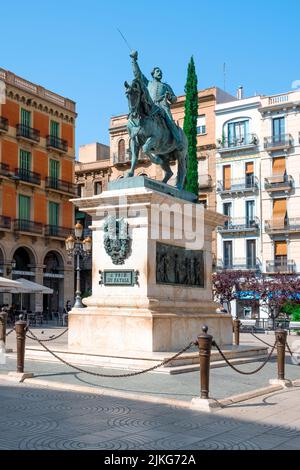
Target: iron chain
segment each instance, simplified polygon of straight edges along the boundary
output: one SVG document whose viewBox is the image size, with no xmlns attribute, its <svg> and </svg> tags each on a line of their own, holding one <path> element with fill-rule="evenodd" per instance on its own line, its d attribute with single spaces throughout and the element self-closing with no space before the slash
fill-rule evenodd
<svg viewBox="0 0 300 470">
<path fill-rule="evenodd" d="M 271 345 L 255 335 L 254 333 L 251 333 L 252 337 L 253 336 L 260 341 L 266 345 L 270 347 L 272 347 L 272 345 Z M 292 357 L 293 355 L 293 353 L 292 353 L 288 343 L 286 341 L 286 345 L 288 349 L 289 350 L 285 350 L 285 352 L 289 353 Z"/>
<path fill-rule="evenodd" d="M 68 328 L 66 328 L 63 332 L 58 335 L 54 337 L 49 336 L 51 337 L 44 339 L 40 339 L 35 336 L 34 337 L 30 336 L 27 333 L 26 337 L 32 340 L 39 341 L 39 340 L 43 342 L 53 341 L 59 338 L 65 334 L 68 330 Z M 30 333 L 32 332 L 28 330 Z"/>
<path fill-rule="evenodd" d="M 262 365 L 261 365 L 255 370 L 250 372 L 242 371 L 233 366 L 225 356 L 215 341 L 212 342 L 212 343 L 217 349 L 220 354 L 227 364 L 229 366 L 234 370 L 239 373 L 243 375 L 252 375 L 260 371 L 267 363 L 270 359 L 273 353 L 277 343 L 277 341 L 275 341 L 275 342 L 271 350 L 271 351 Z"/>
<path fill-rule="evenodd" d="M 6 333 L 6 337 L 10 335 L 14 330 L 15 332 L 15 328 L 12 329 Z"/>
<path fill-rule="evenodd" d="M 45 345 L 42 343 L 45 342 L 37 338 L 31 330 L 29 330 L 30 334 L 41 344 L 41 346 L 57 359 L 61 362 L 70 367 L 81 372 L 86 373 L 90 375 L 107 378 L 122 378 L 135 376 L 140 375 L 144 373 L 152 371 L 174 360 L 193 346 L 199 344 L 194 341 L 190 342 L 187 346 L 170 358 L 164 360 L 158 364 L 152 367 L 139 371 L 131 373 L 123 374 L 114 374 L 116 375 L 104 374 L 98 373 L 86 370 L 80 367 L 74 365 L 63 359 L 56 354 L 52 351 Z"/>
</svg>

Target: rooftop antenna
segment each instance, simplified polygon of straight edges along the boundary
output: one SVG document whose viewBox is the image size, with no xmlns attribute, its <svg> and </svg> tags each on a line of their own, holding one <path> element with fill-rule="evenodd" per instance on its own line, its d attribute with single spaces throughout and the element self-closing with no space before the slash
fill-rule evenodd
<svg viewBox="0 0 300 470">
<path fill-rule="evenodd" d="M 224 85 L 224 91 L 226 91 L 226 64 L 224 61 L 223 67 L 223 71 Z"/>
<path fill-rule="evenodd" d="M 127 46 L 130 51 L 132 51 L 133 50 L 125 37 L 122 33 L 118 27 L 117 30 L 121 36 Z"/>
</svg>

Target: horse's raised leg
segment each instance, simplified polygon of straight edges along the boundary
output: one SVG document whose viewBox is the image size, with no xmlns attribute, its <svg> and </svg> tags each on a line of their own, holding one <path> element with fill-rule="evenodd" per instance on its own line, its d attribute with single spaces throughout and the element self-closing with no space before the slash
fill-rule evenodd
<svg viewBox="0 0 300 470">
<path fill-rule="evenodd" d="M 142 149 L 144 154 L 148 156 L 153 163 L 157 164 L 162 165 L 163 162 L 160 156 L 153 153 L 154 152 L 155 144 L 157 143 L 157 139 L 154 137 L 149 137 L 146 142 L 143 146 Z"/>
<path fill-rule="evenodd" d="M 134 138 L 133 137 L 130 141 L 131 159 L 131 167 L 129 171 L 127 172 L 126 177 L 132 177 L 134 176 L 134 172 L 138 161 L 138 156 L 140 148 L 139 144 L 138 144 Z"/>
</svg>

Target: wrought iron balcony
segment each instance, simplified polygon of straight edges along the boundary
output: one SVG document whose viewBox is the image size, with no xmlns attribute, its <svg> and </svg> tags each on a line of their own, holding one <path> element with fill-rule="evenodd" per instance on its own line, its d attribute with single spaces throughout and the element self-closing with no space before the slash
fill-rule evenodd
<svg viewBox="0 0 300 470">
<path fill-rule="evenodd" d="M 300 218 L 284 218 L 286 219 L 280 218 L 276 218 L 269 220 L 265 221 L 265 232 L 269 234 L 292 233 L 299 233 L 300 231 Z"/>
<path fill-rule="evenodd" d="M 253 257 L 248 257 L 250 258 L 244 258 L 226 259 L 226 257 L 223 261 L 222 259 L 218 259 L 217 264 L 217 270 L 242 270 L 240 271 L 252 270 L 259 271 L 261 268 L 261 262 L 258 258 L 254 259 Z"/>
<path fill-rule="evenodd" d="M 41 223 L 34 222 L 24 219 L 14 219 L 14 230 L 16 231 L 33 233 L 42 235 L 43 231 L 43 224 Z"/>
<path fill-rule="evenodd" d="M 259 187 L 258 177 L 252 176 L 236 179 L 225 180 L 221 181 L 219 180 L 217 184 L 217 192 L 224 194 L 240 193 L 253 192 L 257 191 Z"/>
<path fill-rule="evenodd" d="M 9 176 L 10 172 L 10 168 L 8 164 L 1 162 L 0 163 L 0 175 L 7 176 Z"/>
<path fill-rule="evenodd" d="M 259 142 L 259 140 L 256 134 L 246 134 L 245 136 L 237 138 L 222 138 L 217 140 L 217 145 L 219 153 L 223 153 L 251 149 L 257 146 Z"/>
<path fill-rule="evenodd" d="M 26 182 L 33 184 L 40 185 L 41 183 L 41 175 L 38 173 L 27 170 L 27 169 L 26 169 L 19 168 L 15 169 L 15 179 L 19 179 Z"/>
<path fill-rule="evenodd" d="M 38 143 L 40 140 L 40 131 L 36 129 L 30 127 L 23 124 L 17 124 L 16 129 L 16 134 L 17 138 L 23 138 L 27 140 L 33 141 Z"/>
<path fill-rule="evenodd" d="M 58 226 L 54 225 L 46 225 L 45 228 L 45 236 L 52 237 L 60 238 L 65 239 L 69 236 L 72 231 L 72 229 Z"/>
<path fill-rule="evenodd" d="M 11 218 L 9 217 L 5 217 L 7 216 L 0 215 L 0 228 L 5 229 L 11 229 Z"/>
<path fill-rule="evenodd" d="M 113 153 L 113 164 L 122 166 L 130 164 L 131 160 L 131 155 L 129 150 L 129 148 L 125 154 L 126 155 L 120 155 L 117 153 Z"/>
<path fill-rule="evenodd" d="M 223 234 L 227 234 L 229 233 L 233 234 L 238 233 L 242 233 L 257 232 L 259 229 L 259 220 L 256 216 L 252 219 L 244 218 L 232 218 L 225 222 L 224 226 L 218 228 L 219 233 Z"/>
<path fill-rule="evenodd" d="M 0 132 L 7 132 L 9 127 L 9 123 L 8 119 L 2 116 L 0 116 Z"/>
<path fill-rule="evenodd" d="M 280 135 L 275 135 L 268 137 L 267 136 L 264 140 L 264 148 L 271 151 L 282 150 L 290 148 L 293 144 L 293 140 L 291 135 L 289 134 L 282 134 Z"/>
<path fill-rule="evenodd" d="M 73 183 L 58 179 L 51 177 L 46 177 L 45 186 L 46 188 L 51 189 L 52 189 L 70 194 L 75 195 L 77 191 L 77 185 L 73 184 Z"/>
<path fill-rule="evenodd" d="M 212 187 L 212 178 L 210 175 L 206 174 L 202 175 L 199 175 L 198 178 L 198 183 L 199 189 L 210 188 Z"/>
<path fill-rule="evenodd" d="M 289 260 L 285 257 L 283 256 L 277 259 L 268 261 L 266 261 L 266 272 L 269 273 L 280 273 L 284 274 L 287 273 L 292 274 L 296 272 L 296 265 L 294 260 Z"/>
<path fill-rule="evenodd" d="M 47 135 L 46 140 L 46 144 L 47 148 L 58 150 L 64 152 L 68 152 L 68 142 L 64 139 L 51 135 Z"/>
<path fill-rule="evenodd" d="M 292 176 L 284 174 L 285 175 L 278 175 L 265 178 L 265 189 L 270 192 L 286 191 L 290 191 L 292 189 L 293 185 L 293 180 Z"/>
</svg>

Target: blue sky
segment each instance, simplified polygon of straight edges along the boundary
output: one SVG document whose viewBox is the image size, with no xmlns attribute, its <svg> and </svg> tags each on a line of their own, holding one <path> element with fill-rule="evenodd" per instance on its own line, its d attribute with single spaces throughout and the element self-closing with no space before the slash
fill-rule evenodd
<svg viewBox="0 0 300 470">
<path fill-rule="evenodd" d="M 172 86 L 176 94 L 184 93 L 187 64 L 191 55 L 195 58 L 198 76 L 199 89 L 215 85 L 223 88 L 223 65 L 226 61 L 227 74 L 226 85 L 227 91 L 234 94 L 239 85 L 243 84 L 247 97 L 256 93 L 271 94 L 290 90 L 293 81 L 300 80 L 299 47 L 299 27 L 300 5 L 298 0 L 254 0 L 247 2 L 232 0 L 223 1 L 219 0 L 202 1 L 196 0 L 79 0 L 25 0 L 14 0 L 14 4 L 2 1 L 0 6 L 2 43 L 0 66 L 76 101 L 78 114 L 77 127 L 77 146 L 95 141 L 109 143 L 108 127 L 110 116 L 127 112 L 123 82 L 132 78 L 129 51 L 118 33 L 117 27 L 123 32 L 131 46 L 139 51 L 141 68 L 147 76 L 154 65 L 160 66 L 164 73 L 163 79 Z"/>
</svg>

